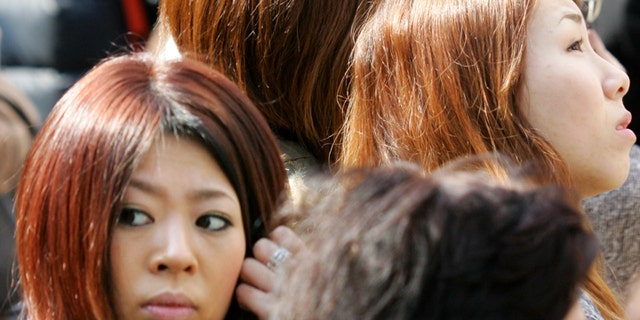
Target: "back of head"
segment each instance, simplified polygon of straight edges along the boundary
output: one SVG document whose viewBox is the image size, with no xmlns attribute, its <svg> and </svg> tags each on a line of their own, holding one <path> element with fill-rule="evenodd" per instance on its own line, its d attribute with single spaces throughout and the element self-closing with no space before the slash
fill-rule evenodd
<svg viewBox="0 0 640 320">
<path fill-rule="evenodd" d="M 11 306 L 19 301 L 17 283 L 14 270 L 15 250 L 14 232 L 15 224 L 13 213 L 13 191 L 17 184 L 23 163 L 37 129 L 39 118 L 35 107 L 26 96 L 0 76 L 0 319 L 4 315 L 9 315 Z"/>
<path fill-rule="evenodd" d="M 502 183 L 491 179 L 484 173 L 445 170 L 426 177 L 417 168 L 397 167 L 346 172 L 337 180 L 324 181 L 302 209 L 312 217 L 323 214 L 329 218 L 324 221 L 312 220 L 313 231 L 307 240 L 308 249 L 301 254 L 286 276 L 281 278 L 281 298 L 275 312 L 276 318 L 298 319 L 562 319 L 577 298 L 578 289 L 597 253 L 597 242 L 592 233 L 586 229 L 577 199 L 570 191 L 554 186 L 541 186 L 515 178 Z"/>
<path fill-rule="evenodd" d="M 534 1 L 437 0 L 433 1 L 401 0 L 385 0 L 380 4 L 357 36 L 350 75 L 352 80 L 340 163 L 343 167 L 360 166 L 374 166 L 398 160 L 418 161 L 426 170 L 433 170 L 458 157 L 498 150 L 518 163 L 536 159 L 547 174 L 547 181 L 564 181 L 564 166 L 551 146 L 535 133 L 516 106 L 516 97 L 523 68 L 528 18 Z"/>
<path fill-rule="evenodd" d="M 221 1 L 195 0 L 191 1 L 165 1 L 161 3 L 161 21 L 167 24 L 181 52 L 203 61 L 222 70 L 242 88 L 256 104 L 278 136 L 282 138 L 297 141 L 323 162 L 328 161 L 334 136 L 342 124 L 343 114 L 338 102 L 339 98 L 347 95 L 343 82 L 347 67 L 347 62 L 353 46 L 352 31 L 360 25 L 362 16 L 371 5 L 369 0 L 336 1 L 294 0 L 259 0 L 243 1 L 227 0 Z"/>
<path fill-rule="evenodd" d="M 28 156 L 16 197 L 17 224 L 16 239 L 27 317 L 34 319 L 59 318 L 79 319 L 86 318 L 110 319 L 114 317 L 111 307 L 109 243 L 119 204 L 132 172 L 150 147 L 163 134 L 187 137 L 199 143 L 211 154 L 229 180 L 238 196 L 242 213 L 247 246 L 252 247 L 252 238 L 263 236 L 258 232 L 270 229 L 270 216 L 285 185 L 286 174 L 273 137 L 260 113 L 234 84 L 222 74 L 194 61 L 156 62 L 149 54 L 132 54 L 110 59 L 100 64 L 75 84 L 56 105 L 43 126 Z"/>
<path fill-rule="evenodd" d="M 27 97 L 3 78 L 0 76 L 0 189 L 0 195 L 1 195 L 16 187 L 19 172 L 35 134 L 39 121 L 39 117 L 36 107 L 29 101 Z"/>
</svg>

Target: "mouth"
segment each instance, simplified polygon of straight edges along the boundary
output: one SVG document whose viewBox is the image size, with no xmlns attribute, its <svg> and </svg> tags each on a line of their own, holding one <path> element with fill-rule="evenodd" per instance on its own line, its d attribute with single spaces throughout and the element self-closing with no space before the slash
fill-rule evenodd
<svg viewBox="0 0 640 320">
<path fill-rule="evenodd" d="M 636 138 L 635 134 L 632 130 L 628 129 L 628 127 L 631 122 L 632 118 L 631 113 L 627 112 L 625 114 L 616 127 L 616 131 L 623 136 L 627 137 L 635 142 Z"/>
<path fill-rule="evenodd" d="M 616 127 L 616 130 L 625 130 L 631 122 L 632 117 L 630 113 L 627 112 L 623 118 L 620 122 Z"/>
<path fill-rule="evenodd" d="M 179 293 L 162 293 L 152 298 L 147 302 L 142 305 L 142 309 L 152 316 L 153 319 L 163 320 L 174 319 L 186 319 L 193 315 L 197 310 L 195 305 L 186 295 Z"/>
</svg>

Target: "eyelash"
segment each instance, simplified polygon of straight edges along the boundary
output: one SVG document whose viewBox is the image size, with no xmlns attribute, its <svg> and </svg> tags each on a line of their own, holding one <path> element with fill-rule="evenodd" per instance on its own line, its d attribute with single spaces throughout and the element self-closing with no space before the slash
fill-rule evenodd
<svg viewBox="0 0 640 320">
<path fill-rule="evenodd" d="M 147 225 L 154 222 L 153 218 L 143 211 L 138 209 L 129 207 L 124 207 L 118 215 L 116 220 L 116 224 L 132 227 L 137 227 Z M 136 218 L 140 218 L 139 214 L 143 215 L 142 218 L 146 220 L 140 222 L 140 221 L 136 222 Z"/>
<path fill-rule="evenodd" d="M 154 222 L 154 219 L 145 212 L 135 208 L 129 207 L 124 207 L 118 215 L 116 219 L 116 224 L 131 227 L 138 227 L 150 224 Z M 208 231 L 217 232 L 223 231 L 232 225 L 231 221 L 221 214 L 206 214 L 201 216 L 196 220 L 195 225 Z M 222 222 L 222 225 L 214 228 L 210 228 L 213 219 L 216 219 Z M 144 219 L 141 222 L 140 219 Z"/>
<path fill-rule="evenodd" d="M 196 225 L 199 227 L 204 229 L 208 231 L 217 232 L 223 231 L 232 225 L 231 221 L 222 215 L 220 214 L 207 214 L 200 216 L 196 221 Z M 214 228 L 215 229 L 209 229 L 209 225 L 211 225 L 211 220 L 206 220 L 209 218 L 217 219 L 221 221 L 222 221 L 222 226 Z M 207 224 L 208 221 L 208 226 Z"/>
<path fill-rule="evenodd" d="M 581 40 L 576 41 L 573 43 L 571 45 L 568 49 L 568 51 L 582 51 L 583 39 L 579 39 Z M 577 44 L 577 48 L 573 48 L 576 46 Z"/>
</svg>

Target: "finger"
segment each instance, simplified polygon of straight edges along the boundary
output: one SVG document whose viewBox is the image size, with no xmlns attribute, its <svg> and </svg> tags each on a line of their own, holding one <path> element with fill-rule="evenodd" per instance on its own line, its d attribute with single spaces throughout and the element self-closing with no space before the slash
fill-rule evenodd
<svg viewBox="0 0 640 320">
<path fill-rule="evenodd" d="M 270 260 L 272 254 L 278 249 L 279 245 L 270 239 L 268 238 L 260 238 L 255 244 L 253 248 L 253 254 L 256 259 L 261 262 L 265 264 Z"/>
<path fill-rule="evenodd" d="M 265 320 L 269 319 L 271 313 L 271 309 L 275 302 L 275 299 L 270 295 L 247 284 L 241 283 L 236 289 L 236 297 L 240 307 L 253 313 L 261 320 Z"/>
<path fill-rule="evenodd" d="M 272 291 L 275 285 L 275 274 L 264 264 L 256 260 L 251 258 L 247 258 L 243 263 L 241 270 L 240 279 L 245 283 L 257 289 L 267 293 Z"/>
<path fill-rule="evenodd" d="M 272 241 L 290 251 L 294 255 L 300 251 L 304 247 L 304 243 L 298 236 L 295 232 L 289 228 L 284 226 L 279 226 L 270 233 L 269 237 Z"/>
</svg>

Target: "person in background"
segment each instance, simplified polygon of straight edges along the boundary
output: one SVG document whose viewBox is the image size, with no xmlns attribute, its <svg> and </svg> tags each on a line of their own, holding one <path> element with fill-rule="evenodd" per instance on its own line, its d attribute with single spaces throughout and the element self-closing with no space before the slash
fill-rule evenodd
<svg viewBox="0 0 640 320">
<path fill-rule="evenodd" d="M 24 301 L 23 316 L 27 319 L 140 319 L 144 318 L 241 319 L 245 314 L 238 307 L 233 295 L 242 264 L 256 240 L 275 228 L 271 217 L 286 186 L 286 174 L 274 139 L 265 120 L 239 88 L 222 74 L 194 60 L 157 61 L 148 52 L 114 57 L 101 63 L 75 84 L 56 105 L 40 131 L 27 158 L 16 195 L 16 243 Z"/>
<path fill-rule="evenodd" d="M 13 208 L 13 193 L 17 184 L 23 162 L 39 126 L 39 116 L 36 108 L 26 96 L 0 75 L 0 319 L 15 319 L 17 315 L 17 307 L 19 300 L 19 289 L 17 285 L 17 280 L 15 264 L 15 243 L 14 239 L 15 219 Z"/>
<path fill-rule="evenodd" d="M 145 43 L 150 30 L 156 21 L 158 0 L 104 0 L 100 1 L 86 0 L 0 0 L 0 24 L 3 34 L 0 44 L 0 62 L 6 79 L 24 93 L 37 107 L 41 117 L 45 118 L 55 104 L 66 90 L 95 64 L 108 55 L 123 51 L 123 48 L 139 48 Z"/>
<path fill-rule="evenodd" d="M 577 299 L 590 267 L 598 252 L 597 239 L 586 225 L 577 194 L 570 189 L 555 185 L 539 185 L 523 172 L 510 171 L 499 180 L 484 171 L 464 168 L 473 162 L 467 159 L 427 175 L 417 165 L 402 163 L 378 168 L 347 171 L 335 177 L 318 178 L 313 188 L 300 203 L 283 207 L 283 211 L 307 212 L 302 222 L 311 231 L 304 236 L 306 247 L 297 254 L 296 263 L 283 265 L 283 271 L 279 273 L 277 289 L 280 295 L 272 313 L 272 319 L 399 319 L 580 319 L 582 315 Z"/>
<path fill-rule="evenodd" d="M 374 3 L 368 0 L 345 1 L 341 0 L 323 1 L 308 0 L 222 1 L 195 0 L 191 1 L 164 1 L 160 3 L 159 32 L 164 41 L 174 41 L 179 53 L 202 61 L 223 71 L 243 89 L 264 115 L 278 139 L 294 196 L 305 191 L 304 179 L 319 167 L 332 165 L 337 156 L 337 150 L 332 146 L 344 119 L 344 113 L 338 100 L 346 96 L 349 79 L 345 78 L 348 62 L 353 46 L 353 35 Z"/>
<path fill-rule="evenodd" d="M 629 88 L 629 79 L 624 72 L 596 53 L 589 43 L 587 30 L 579 4 L 569 0 L 506 1 L 496 2 L 469 0 L 459 2 L 441 1 L 385 0 L 377 7 L 357 37 L 353 57 L 351 88 L 340 161 L 343 169 L 385 165 L 397 160 L 414 161 L 430 172 L 457 158 L 489 152 L 501 152 L 518 164 L 531 163 L 538 168 L 540 182 L 571 186 L 584 198 L 617 188 L 628 178 L 630 151 L 636 140 L 635 134 L 627 128 L 632 118 L 621 101 Z M 596 262 L 585 283 L 585 291 L 599 312 L 592 318 L 620 319 L 624 313 L 603 278 L 600 264 Z"/>
</svg>

